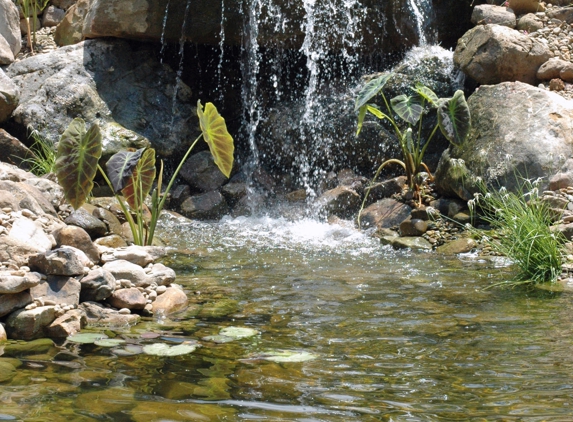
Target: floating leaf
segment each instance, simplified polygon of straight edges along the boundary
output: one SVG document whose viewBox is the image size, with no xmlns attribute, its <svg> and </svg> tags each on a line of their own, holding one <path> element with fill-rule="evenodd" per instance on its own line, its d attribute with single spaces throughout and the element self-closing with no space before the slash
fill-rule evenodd
<svg viewBox="0 0 573 422">
<path fill-rule="evenodd" d="M 392 108 L 397 115 L 410 124 L 414 124 L 418 122 L 424 111 L 421 101 L 420 96 L 417 95 L 409 96 L 402 94 L 390 100 Z"/>
<path fill-rule="evenodd" d="M 149 355 L 160 356 L 177 356 L 191 353 L 196 350 L 197 346 L 196 344 L 185 344 L 185 343 L 174 346 L 171 346 L 165 343 L 154 343 L 154 344 L 143 346 L 143 352 Z"/>
<path fill-rule="evenodd" d="M 209 336 L 206 336 L 201 339 L 204 341 L 213 342 L 215 343 L 222 344 L 231 342 L 236 340 L 236 338 L 231 337 L 223 335 L 213 335 Z"/>
<path fill-rule="evenodd" d="M 153 339 L 161 336 L 159 333 L 147 332 L 145 332 L 140 335 L 141 338 L 148 339 Z"/>
<path fill-rule="evenodd" d="M 93 343 L 99 340 L 106 339 L 109 337 L 102 333 L 98 333 L 88 332 L 82 333 L 80 332 L 67 337 L 67 340 L 75 343 L 79 343 L 88 344 Z"/>
<path fill-rule="evenodd" d="M 144 151 L 127 181 L 126 185 L 121 192 L 132 209 L 138 210 L 142 208 L 145 199 L 151 190 L 156 175 L 155 158 L 155 149 L 149 148 Z"/>
<path fill-rule="evenodd" d="M 220 330 L 219 334 L 223 336 L 230 337 L 237 339 L 246 338 L 254 336 L 261 334 L 256 330 L 251 328 L 243 327 L 227 327 Z"/>
<path fill-rule="evenodd" d="M 125 340 L 119 339 L 102 339 L 94 341 L 94 344 L 101 347 L 115 347 L 121 344 L 125 343 Z"/>
<path fill-rule="evenodd" d="M 360 91 L 356 99 L 354 108 L 355 112 L 358 111 L 383 89 L 386 84 L 393 74 L 391 73 L 385 73 L 380 76 L 368 82 Z"/>
<path fill-rule="evenodd" d="M 55 165 L 55 170 L 59 184 L 62 186 L 66 199 L 74 209 L 80 208 L 85 202 L 93 187 L 93 180 L 97 171 L 98 161 L 102 153 L 102 136 L 98 125 L 94 123 L 86 133 L 85 121 L 79 117 L 72 121 L 59 140 L 57 155 Z"/>
<path fill-rule="evenodd" d="M 318 356 L 308 352 L 303 351 L 299 352 L 283 350 L 270 350 L 257 357 L 258 358 L 274 362 L 280 363 L 299 362 L 303 362 L 313 360 L 317 358 Z"/>
<path fill-rule="evenodd" d="M 234 148 L 233 139 L 227 130 L 224 118 L 218 112 L 215 106 L 211 103 L 207 103 L 204 110 L 199 100 L 197 106 L 197 111 L 204 140 L 207 142 L 215 163 L 224 175 L 229 179 L 233 164 L 234 156 L 233 158 Z"/>
<path fill-rule="evenodd" d="M 123 348 L 115 348 L 111 350 L 111 352 L 119 356 L 131 356 L 143 353 L 143 350 L 141 346 L 137 345 L 136 345 L 131 344 L 127 345 Z"/>
<path fill-rule="evenodd" d="M 437 110 L 439 126 L 445 137 L 454 145 L 461 145 L 465 140 L 471 127 L 471 120 L 470 111 L 465 98 L 463 91 L 457 90 L 452 98 L 448 99 L 442 99 Z"/>
<path fill-rule="evenodd" d="M 143 153 L 145 152 L 146 148 L 142 148 L 136 151 L 121 151 L 113 155 L 108 161 L 106 165 L 107 174 L 112 184 L 115 193 L 119 193 L 125 188 L 129 181 Z"/>
</svg>

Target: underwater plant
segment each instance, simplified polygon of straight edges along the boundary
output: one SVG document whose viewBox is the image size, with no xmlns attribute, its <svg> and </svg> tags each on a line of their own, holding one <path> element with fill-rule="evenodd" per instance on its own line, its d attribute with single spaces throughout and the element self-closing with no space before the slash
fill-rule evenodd
<svg viewBox="0 0 573 422">
<path fill-rule="evenodd" d="M 471 127 L 471 115 L 463 91 L 459 90 L 450 98 L 440 98 L 429 88 L 420 84 L 413 86 L 411 95 L 401 94 L 388 101 L 383 91 L 386 84 L 392 77 L 394 73 L 383 73 L 382 75 L 368 82 L 360 91 L 355 101 L 355 110 L 358 114 L 358 126 L 356 136 L 360 134 L 366 114 L 369 113 L 381 120 L 387 120 L 393 128 L 401 150 L 402 155 L 401 159 L 394 158 L 384 161 L 378 168 L 372 181 L 365 194 L 362 205 L 358 215 L 358 223 L 360 227 L 360 216 L 372 187 L 383 168 L 389 164 L 397 164 L 403 167 L 406 173 L 407 181 L 410 188 L 418 192 L 420 187 L 418 174 L 422 169 L 431 174 L 423 159 L 425 153 L 428 146 L 439 128 L 448 141 L 455 145 L 459 145 L 464 142 Z M 423 116 L 432 110 L 436 110 L 438 120 L 428 138 L 424 139 L 422 130 Z M 370 102 L 378 96 L 382 98 L 383 109 L 375 103 Z"/>
<path fill-rule="evenodd" d="M 65 197 L 72 207 L 77 210 L 85 203 L 94 186 L 93 181 L 98 170 L 112 190 L 121 207 L 132 233 L 135 245 L 150 245 L 153 240 L 157 222 L 169 192 L 184 163 L 199 140 L 203 138 L 208 145 L 216 165 L 225 176 L 229 178 L 233 165 L 233 156 L 234 148 L 233 139 L 227 130 L 225 121 L 212 103 L 207 103 L 204 109 L 199 100 L 197 107 L 197 112 L 202 133 L 191 145 L 179 163 L 166 188 L 162 191 L 163 167 L 162 162 L 157 176 L 155 153 L 154 148 L 144 148 L 134 151 L 121 151 L 113 155 L 106 164 L 107 174 L 98 163 L 102 153 L 102 136 L 98 124 L 93 124 L 87 131 L 83 119 L 77 118 L 72 121 L 61 137 L 58 146 L 55 169 L 58 180 L 64 191 Z M 156 181 L 156 186 L 152 193 L 150 215 L 150 219 L 147 223 L 144 217 L 148 210 L 145 201 Z M 135 220 L 130 211 L 135 214 Z"/>
</svg>

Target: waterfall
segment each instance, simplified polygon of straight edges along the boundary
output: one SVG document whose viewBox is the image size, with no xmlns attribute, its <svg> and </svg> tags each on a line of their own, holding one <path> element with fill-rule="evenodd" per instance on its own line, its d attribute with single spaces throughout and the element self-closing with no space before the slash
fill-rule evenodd
<svg viewBox="0 0 573 422">
<path fill-rule="evenodd" d="M 409 6 L 414 18 L 416 26 L 417 33 L 419 40 L 419 45 L 424 46 L 428 44 L 428 35 L 426 32 L 425 24 L 427 23 L 431 16 L 432 4 L 431 0 L 408 0 Z"/>
</svg>

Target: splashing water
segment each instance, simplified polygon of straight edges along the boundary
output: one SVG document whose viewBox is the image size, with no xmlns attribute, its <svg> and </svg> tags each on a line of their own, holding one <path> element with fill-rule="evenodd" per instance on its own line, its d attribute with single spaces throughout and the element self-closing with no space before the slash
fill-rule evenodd
<svg viewBox="0 0 573 422">
<path fill-rule="evenodd" d="M 165 37 L 166 28 L 168 16 L 170 3 L 170 0 L 168 0 L 166 5 L 162 26 L 161 42 L 160 57 L 160 61 L 161 65 L 163 62 L 163 58 L 165 46 L 166 46 Z"/>
</svg>

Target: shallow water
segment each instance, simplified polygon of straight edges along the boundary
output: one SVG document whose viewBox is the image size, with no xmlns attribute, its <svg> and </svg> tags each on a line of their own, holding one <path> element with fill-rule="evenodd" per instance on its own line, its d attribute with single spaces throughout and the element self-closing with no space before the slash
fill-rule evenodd
<svg viewBox="0 0 573 422">
<path fill-rule="evenodd" d="M 172 262 L 193 304 L 187 314 L 143 322 L 136 327 L 110 330 L 106 333 L 140 343 L 155 341 L 148 333 L 161 334 L 160 340 L 173 343 L 199 339 L 202 346 L 189 356 L 159 357 L 146 355 L 118 356 L 112 349 L 68 342 L 18 358 L 23 363 L 13 378 L 0 384 L 0 420 L 147 421 L 428 421 L 567 421 L 573 414 L 573 365 L 570 296 L 510 290 L 481 290 L 510 276 L 513 269 L 504 262 L 481 260 L 471 255 L 445 259 L 431 253 L 395 252 L 351 229 L 302 219 L 295 222 L 273 218 L 238 218 L 215 224 L 195 223 L 162 234 L 178 247 L 196 250 L 191 256 L 178 255 Z M 261 332 L 258 336 L 221 344 L 200 340 L 226 326 L 251 327 Z M 316 359 L 303 362 L 277 363 L 261 359 L 271 348 L 312 353 Z M 215 304 L 226 300 L 233 308 L 230 316 L 219 318 L 196 315 L 200 303 Z"/>
</svg>

